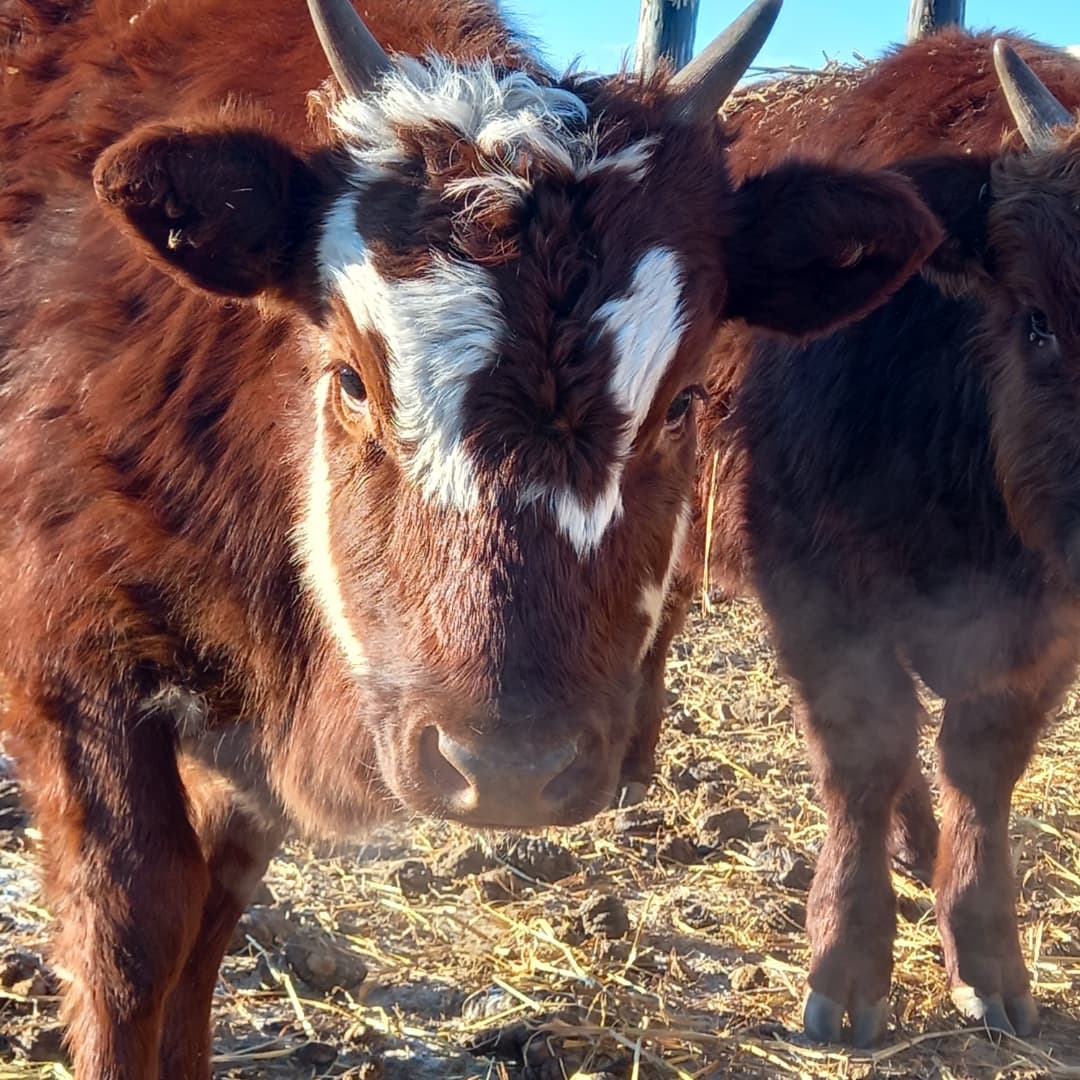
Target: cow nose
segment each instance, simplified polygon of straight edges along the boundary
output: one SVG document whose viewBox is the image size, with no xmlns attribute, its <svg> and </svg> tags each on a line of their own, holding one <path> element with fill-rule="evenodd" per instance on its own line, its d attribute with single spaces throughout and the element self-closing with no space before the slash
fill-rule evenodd
<svg viewBox="0 0 1080 1080">
<path fill-rule="evenodd" d="M 504 827 L 521 827 L 555 823 L 566 800 L 577 793 L 575 762 L 578 756 L 576 746 L 569 740 L 542 749 L 490 735 L 471 745 L 466 745 L 440 728 L 435 727 L 426 729 L 421 740 L 421 760 L 424 776 L 434 782 L 448 815 L 469 824 Z"/>
</svg>

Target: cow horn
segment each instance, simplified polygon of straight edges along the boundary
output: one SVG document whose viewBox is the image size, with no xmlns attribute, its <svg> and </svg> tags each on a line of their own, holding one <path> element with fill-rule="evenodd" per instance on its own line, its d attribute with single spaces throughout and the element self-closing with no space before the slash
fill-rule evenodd
<svg viewBox="0 0 1080 1080">
<path fill-rule="evenodd" d="M 996 39 L 993 46 L 994 64 L 1014 120 L 1029 149 L 1033 151 L 1046 151 L 1054 149 L 1058 144 L 1055 128 L 1074 125 L 1075 119 L 1054 96 L 1011 46 L 1003 39 Z"/>
<path fill-rule="evenodd" d="M 308 0 L 309 9 L 316 32 L 332 71 L 343 91 L 350 96 L 360 96 L 371 89 L 379 75 L 394 67 L 391 59 L 372 35 L 349 0 Z"/>
<path fill-rule="evenodd" d="M 764 43 L 782 6 L 782 0 L 755 0 L 732 24 L 712 41 L 703 51 L 672 78 L 670 85 L 675 94 L 671 109 L 672 118 L 686 122 L 714 118 Z"/>
</svg>

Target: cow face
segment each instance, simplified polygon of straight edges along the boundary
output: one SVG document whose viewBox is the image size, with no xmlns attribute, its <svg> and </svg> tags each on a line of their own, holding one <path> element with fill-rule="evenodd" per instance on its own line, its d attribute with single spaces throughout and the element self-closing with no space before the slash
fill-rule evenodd
<svg viewBox="0 0 1080 1080">
<path fill-rule="evenodd" d="M 992 385 L 995 444 L 1000 477 L 1011 518 L 1025 540 L 1049 555 L 1077 583 L 1080 577 L 1080 381 L 1080 132 L 1064 139 L 1055 151 L 1003 157 L 992 168 L 992 205 L 988 215 L 989 249 L 994 256 L 993 293 L 988 307 L 987 328 L 995 346 Z"/>
<path fill-rule="evenodd" d="M 344 94 L 326 96 L 323 147 L 303 159 L 249 117 L 142 129 L 105 153 L 94 172 L 99 197 L 151 259 L 184 282 L 213 292 L 287 305 L 310 324 L 311 352 L 297 359 L 295 547 L 310 604 L 356 699 L 356 722 L 375 741 L 383 779 L 404 804 L 481 825 L 530 825 L 581 820 L 610 803 L 634 731 L 645 666 L 662 620 L 686 527 L 695 457 L 695 422 L 710 338 L 724 317 L 803 335 L 859 314 L 909 275 L 939 239 L 936 225 L 905 179 L 791 166 L 731 190 L 713 102 L 686 107 L 711 77 L 698 70 L 690 87 L 499 72 L 490 65 L 375 58 L 371 85 L 328 49 Z"/>
<path fill-rule="evenodd" d="M 981 314 L 980 347 L 990 360 L 991 409 L 997 470 L 1011 520 L 1027 544 L 1037 548 L 1073 581 L 1080 581 L 1080 430 L 1076 422 L 1080 401 L 1080 140 L 1074 116 L 1062 107 L 1005 41 L 995 43 L 995 65 L 1027 150 L 1003 153 L 990 161 L 954 159 L 931 167 L 937 175 L 919 177 L 921 188 L 941 200 L 950 237 L 931 263 L 952 262 L 945 279 L 976 296 Z"/>
</svg>

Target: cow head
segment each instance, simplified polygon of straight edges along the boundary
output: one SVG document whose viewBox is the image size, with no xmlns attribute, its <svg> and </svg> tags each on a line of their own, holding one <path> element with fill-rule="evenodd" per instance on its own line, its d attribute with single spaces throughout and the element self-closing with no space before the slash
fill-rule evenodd
<svg viewBox="0 0 1080 1080">
<path fill-rule="evenodd" d="M 762 40 L 780 4 L 761 0 L 697 62 L 670 80 L 569 78 L 384 54 L 348 3 L 312 2 L 316 26 L 342 93 L 316 97 L 318 146 L 302 155 L 253 119 L 229 115 L 144 127 L 105 152 L 94 170 L 98 195 L 120 226 L 157 264 L 189 286 L 293 310 L 309 327 L 310 351 L 281 374 L 296 381 L 296 550 L 312 607 L 355 696 L 357 733 L 374 740 L 384 781 L 407 806 L 484 825 L 529 825 L 582 819 L 610 802 L 631 740 L 644 665 L 661 622 L 687 519 L 695 457 L 695 417 L 711 335 L 725 317 L 802 335 L 859 314 L 910 275 L 938 240 L 937 225 L 905 179 L 792 165 L 732 190 L 715 112 Z"/>
<path fill-rule="evenodd" d="M 948 285 L 976 298 L 980 314 L 980 347 L 991 360 L 990 381 L 994 443 L 999 478 L 1012 522 L 1026 542 L 1044 553 L 1075 581 L 1080 582 L 1080 330 L 1080 134 L 1076 121 L 1007 42 L 999 40 L 994 45 L 994 62 L 1009 107 L 1026 147 L 983 159 L 955 159 L 923 166 L 938 175 L 919 177 L 920 186 L 946 223 L 948 239 L 929 265 L 951 264 L 943 276 Z M 1080 64 L 1071 79 L 1080 89 Z M 1062 58 L 1065 71 L 1074 61 Z"/>
<path fill-rule="evenodd" d="M 993 384 L 993 414 L 999 473 L 1011 517 L 1023 537 L 1063 568 L 1074 582 L 1080 583 L 1080 325 L 1080 129 L 1075 118 L 1051 94 L 1008 44 L 995 42 L 995 64 L 1028 153 L 1002 156 L 992 167 L 987 247 L 992 253 L 995 294 L 989 307 L 991 339 L 1006 344 L 998 353 Z"/>
</svg>

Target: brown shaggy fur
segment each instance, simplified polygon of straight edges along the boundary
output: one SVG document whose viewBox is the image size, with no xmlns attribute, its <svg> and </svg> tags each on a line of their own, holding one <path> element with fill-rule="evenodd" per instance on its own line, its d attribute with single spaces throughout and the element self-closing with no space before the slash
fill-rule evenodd
<svg viewBox="0 0 1080 1080">
<path fill-rule="evenodd" d="M 775 169 L 796 156 L 850 166 L 891 166 L 913 179 L 946 228 L 946 239 L 916 278 L 879 310 L 829 338 L 798 349 L 736 326 L 720 333 L 709 383 L 711 400 L 700 421 L 699 515 L 714 501 L 710 580 L 723 590 L 756 590 L 767 611 L 784 669 L 792 683 L 830 824 L 808 905 L 808 927 L 813 949 L 805 1024 L 817 1039 L 839 1039 L 846 1014 L 855 1042 L 870 1043 L 884 1032 L 895 916 L 886 852 L 891 827 L 902 856 L 936 881 L 938 917 L 954 998 L 966 1014 L 1006 1030 L 1032 1031 L 1038 1018 L 1017 936 L 1007 827 L 1010 795 L 1043 726 L 1076 670 L 1080 610 L 1074 595 L 1080 576 L 1080 443 L 1076 421 L 1080 378 L 1080 136 L 1064 133 L 1058 150 L 1032 155 L 1020 147 L 990 60 L 992 38 L 950 31 L 901 49 L 862 71 L 819 80 L 803 95 L 784 81 L 749 92 L 730 113 L 738 136 L 730 158 L 739 177 Z M 919 715 L 913 673 L 947 700 L 939 742 L 943 824 L 939 850 L 927 791 L 914 759 Z M 1058 51 L 1018 39 L 1015 44 L 1068 109 L 1080 109 L 1080 63 Z M 699 518 L 694 561 L 704 558 Z"/>
<path fill-rule="evenodd" d="M 419 280 L 438 257 L 485 268 L 510 328 L 499 363 L 468 385 L 461 416 L 469 454 L 486 496 L 474 511 L 433 506 L 406 475 L 384 341 L 326 293 L 314 255 L 324 217 L 350 180 L 350 157 L 327 121 L 327 68 L 300 0 L 5 1 L 0 8 L 0 442 L 0 721 L 44 838 L 47 891 L 57 917 L 57 962 L 72 975 L 65 1006 L 80 1078 L 206 1078 L 213 979 L 229 934 L 287 823 L 344 834 L 404 805 L 486 825 L 578 820 L 607 804 L 620 780 L 648 777 L 670 621 L 649 652 L 643 589 L 663 583 L 693 480 L 695 394 L 719 320 L 737 315 L 796 334 L 831 327 L 875 304 L 915 270 L 941 234 L 908 180 L 796 165 L 734 190 L 727 177 L 727 140 L 714 124 L 672 125 L 664 80 L 569 81 L 599 121 L 600 154 L 653 139 L 648 175 L 569 176 L 533 155 L 505 164 L 530 183 L 526 201 L 474 206 L 451 183 L 484 172 L 484 157 L 454 132 L 423 124 L 396 133 L 406 152 L 358 206 L 357 224 L 385 281 Z M 608 393 L 615 348 L 589 330 L 598 306 L 623 296 L 644 252 L 666 245 L 680 259 L 686 329 L 622 467 L 622 512 L 595 553 L 582 558 L 539 506 L 520 506 L 518 492 L 567 486 L 587 503 L 608 479 L 623 417 Z M 374 33 L 392 50 L 479 59 L 555 84 L 483 1 L 398 0 L 363 5 Z M 314 525 L 341 597 L 333 604 L 310 585 L 313 557 L 293 537 L 309 503 L 326 495 L 328 522 Z M 354 664 L 340 647 L 343 621 L 362 643 L 367 665 Z M 482 771 L 489 790 L 474 808 L 455 797 Z M 453 766 L 439 748 L 443 735 L 466 747 L 471 763 Z M 325 484 L 314 482 L 313 450 L 324 427 Z M 349 411 L 346 386 L 365 390 L 361 412 Z M 329 405 L 315 412 L 315 386 L 332 386 Z"/>
</svg>

